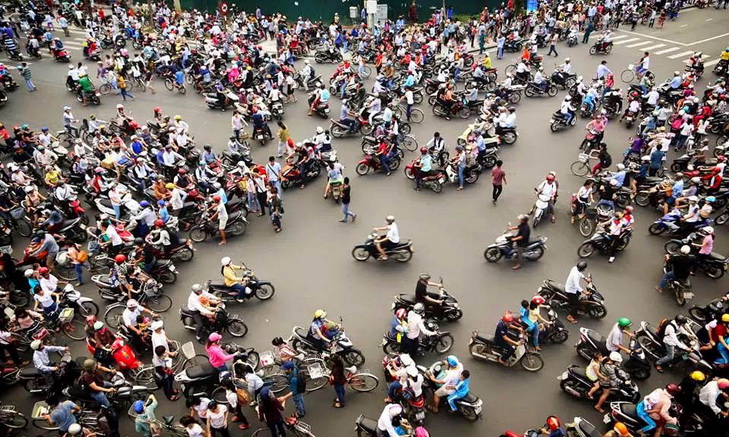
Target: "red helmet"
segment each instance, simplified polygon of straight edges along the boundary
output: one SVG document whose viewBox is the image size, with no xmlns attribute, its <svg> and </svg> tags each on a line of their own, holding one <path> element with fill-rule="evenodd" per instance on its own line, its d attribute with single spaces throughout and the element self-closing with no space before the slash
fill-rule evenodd
<svg viewBox="0 0 729 437">
<path fill-rule="evenodd" d="M 555 416 L 549 416 L 546 421 L 546 424 L 550 431 L 554 431 L 560 428 L 561 426 L 561 422 L 559 418 Z"/>
<path fill-rule="evenodd" d="M 39 269 L 39 273 L 43 275 L 47 274 L 49 273 L 49 269 L 46 267 L 40 267 Z"/>
<path fill-rule="evenodd" d="M 545 298 L 539 295 L 535 295 L 531 300 L 531 302 L 537 305 L 542 305 L 546 302 Z"/>
<path fill-rule="evenodd" d="M 85 318 L 87 325 L 92 325 L 98 320 L 96 315 L 90 315 Z"/>
<path fill-rule="evenodd" d="M 214 201 L 219 202 L 221 199 L 220 195 L 214 195 L 212 198 Z"/>
<path fill-rule="evenodd" d="M 162 111 L 163 110 L 159 107 L 154 107 L 153 110 L 155 113 L 158 113 Z"/>
<path fill-rule="evenodd" d="M 514 319 L 512 314 L 508 312 L 507 313 L 506 312 L 502 318 L 502 321 L 506 323 L 510 323 L 513 322 Z"/>
<path fill-rule="evenodd" d="M 183 168 L 179 168 L 181 169 L 178 169 L 178 174 L 183 175 L 187 173 L 187 170 Z"/>
<path fill-rule="evenodd" d="M 555 176 L 551 174 L 549 174 L 546 176 L 546 180 L 549 182 L 553 182 L 555 180 Z"/>
<path fill-rule="evenodd" d="M 117 254 L 114 259 L 116 263 L 122 263 L 126 262 L 127 258 L 126 256 L 122 254 Z"/>
<path fill-rule="evenodd" d="M 666 391 L 672 396 L 676 396 L 682 390 L 675 384 L 671 383 L 666 386 Z"/>
<path fill-rule="evenodd" d="M 400 308 L 395 312 L 395 316 L 399 319 L 403 319 L 405 318 L 407 314 L 407 310 L 403 308 Z"/>
<path fill-rule="evenodd" d="M 429 150 L 425 147 L 422 147 L 420 150 L 421 154 L 426 154 L 428 151 Z"/>
<path fill-rule="evenodd" d="M 722 390 L 729 388 L 729 380 L 725 379 L 726 378 L 722 378 L 717 381 L 718 388 Z"/>
<path fill-rule="evenodd" d="M 154 225 L 157 227 L 162 227 L 166 224 L 165 223 L 162 219 L 157 219 L 156 221 L 155 219 Z"/>
</svg>

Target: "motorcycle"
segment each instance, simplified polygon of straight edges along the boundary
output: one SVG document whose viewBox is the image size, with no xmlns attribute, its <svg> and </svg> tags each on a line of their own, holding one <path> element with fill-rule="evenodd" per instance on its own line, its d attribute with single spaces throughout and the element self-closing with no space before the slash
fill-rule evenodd
<svg viewBox="0 0 729 437">
<path fill-rule="evenodd" d="M 576 117 L 573 113 L 571 119 L 568 123 L 566 114 L 562 114 L 560 110 L 557 111 L 553 113 L 550 123 L 550 129 L 552 132 L 556 132 L 562 128 L 573 127 L 576 125 Z"/>
<path fill-rule="evenodd" d="M 272 103 L 271 108 L 271 113 L 272 117 L 278 120 L 282 120 L 285 112 L 284 107 L 280 100 Z"/>
<path fill-rule="evenodd" d="M 374 233 L 369 234 L 364 244 L 355 245 L 351 253 L 353 258 L 358 261 L 366 261 L 371 257 L 379 257 L 379 252 L 376 247 L 374 242 L 378 235 L 375 231 Z M 408 240 L 404 242 L 402 241 L 390 249 L 385 249 L 385 253 L 388 257 L 402 263 L 410 261 L 413 255 L 412 240 Z"/>
<path fill-rule="evenodd" d="M 469 185 L 477 182 L 480 176 L 480 165 L 476 162 L 467 160 L 467 166 L 464 170 L 464 182 Z M 459 184 L 459 179 L 457 167 L 453 161 L 450 161 L 446 163 L 444 170 L 448 180 L 455 185 Z"/>
<path fill-rule="evenodd" d="M 623 362 L 621 368 L 637 380 L 644 380 L 650 377 L 652 368 L 651 363 L 647 360 L 645 351 L 640 346 L 636 337 L 631 337 L 629 345 L 630 353 L 628 359 Z M 597 332 L 593 330 L 585 328 L 580 328 L 580 339 L 575 346 L 578 355 L 589 361 L 598 355 L 607 356 L 609 352 L 606 347 L 606 340 Z"/>
<path fill-rule="evenodd" d="M 59 62 L 66 63 L 70 62 L 71 55 L 69 53 L 66 49 L 52 49 L 51 52 L 53 56 L 55 61 Z"/>
<path fill-rule="evenodd" d="M 689 310 L 689 314 L 693 319 L 701 324 L 704 324 L 720 315 L 726 312 L 727 302 L 729 299 L 729 295 L 725 295 L 711 301 L 710 303 L 702 307 L 694 306 Z"/>
<path fill-rule="evenodd" d="M 637 435 L 638 431 L 646 425 L 645 421 L 638 416 L 634 402 L 610 402 L 610 411 L 604 414 L 603 422 L 611 428 L 618 422 L 623 423 L 633 435 Z M 703 419 L 697 414 L 693 414 L 690 419 L 689 423 L 681 422 L 681 432 L 675 427 L 671 425 L 664 426 L 661 436 L 670 437 L 697 435 L 703 435 Z M 675 404 L 675 400 L 672 405 L 670 414 L 674 417 L 680 416 L 680 405 Z"/>
<path fill-rule="evenodd" d="M 223 111 L 230 107 L 235 107 L 239 100 L 238 96 L 230 90 L 225 90 L 224 96 L 225 94 L 226 99 L 222 101 L 220 100 L 217 92 L 213 93 L 204 93 L 204 100 L 209 109 L 219 109 Z"/>
<path fill-rule="evenodd" d="M 349 126 L 337 120 L 331 119 L 330 131 L 335 138 L 341 138 L 360 134 L 363 135 L 369 135 L 372 131 L 372 126 L 368 123 L 367 119 L 356 118 L 354 128 L 352 131 Z"/>
<path fill-rule="evenodd" d="M 81 87 L 79 86 L 76 91 L 76 101 L 83 103 L 84 101 L 84 94 L 86 94 L 86 101 L 93 105 L 97 106 L 101 104 L 101 93 L 96 90 L 92 92 L 85 93 Z"/>
<path fill-rule="evenodd" d="M 361 367 L 365 362 L 365 358 L 362 352 L 358 349 L 353 347 L 353 343 L 346 334 L 343 329 L 339 328 L 335 333 L 329 344 L 330 349 L 323 351 L 326 353 L 339 355 L 345 363 L 351 366 Z M 295 325 L 287 342 L 292 348 L 298 352 L 306 354 L 313 353 L 322 353 L 322 351 L 315 341 L 309 337 L 309 329 L 303 328 Z"/>
<path fill-rule="evenodd" d="M 202 221 L 191 228 L 189 232 L 189 238 L 194 242 L 199 243 L 204 241 L 208 238 L 217 236 L 219 232 L 217 224 L 208 220 L 208 213 L 204 212 L 202 216 Z M 246 231 L 248 222 L 243 212 L 241 211 L 231 213 L 225 227 L 225 231 L 226 235 L 235 236 L 243 235 Z"/>
<path fill-rule="evenodd" d="M 440 331 L 438 325 L 434 322 L 426 319 L 425 324 L 427 328 L 436 334 L 424 337 L 419 340 L 418 345 L 418 355 L 428 352 L 440 354 L 445 354 L 451 349 L 454 343 L 454 338 L 448 331 Z M 383 335 L 383 339 L 381 345 L 385 354 L 395 354 L 408 352 L 400 341 L 388 331 Z"/>
<path fill-rule="evenodd" d="M 385 171 L 384 167 L 381 162 L 380 157 L 373 154 L 368 154 L 360 160 L 356 166 L 355 170 L 358 175 L 367 175 L 371 169 L 376 172 L 379 170 Z M 394 171 L 398 169 L 401 163 L 401 159 L 399 155 L 396 154 L 389 158 L 389 166 L 391 171 Z"/>
<path fill-rule="evenodd" d="M 591 280 L 585 288 L 586 295 L 581 295 L 577 308 L 577 313 L 583 315 L 587 315 L 592 318 L 597 319 L 603 319 L 607 314 L 607 310 L 604 304 L 604 298 Z M 565 309 L 569 308 L 569 300 L 565 292 L 563 284 L 557 283 L 549 279 L 543 282 L 537 292 L 540 296 L 544 297 L 550 307 L 557 309 Z"/>
<path fill-rule="evenodd" d="M 704 360 L 699 350 L 700 342 L 695 333 L 702 327 L 688 318 L 688 322 L 685 330 L 689 333 L 689 337 L 679 331 L 678 336 L 679 340 L 689 347 L 690 351 L 684 351 L 675 347 L 675 356 L 673 362 L 668 365 L 690 368 L 696 368 L 709 374 L 713 373 L 713 368 L 711 364 Z M 666 349 L 662 337 L 656 329 L 652 327 L 649 323 L 642 321 L 639 329 L 635 331 L 635 336 L 642 349 L 646 352 L 649 359 L 656 361 L 666 355 Z"/>
<path fill-rule="evenodd" d="M 504 44 L 504 51 L 511 53 L 516 52 L 522 51 L 523 41 L 521 38 L 516 38 L 514 39 L 507 39 Z"/>
<path fill-rule="evenodd" d="M 146 400 L 150 393 L 149 387 L 142 385 L 135 385 L 128 381 L 121 372 L 116 372 L 111 379 L 112 388 L 115 388 L 114 392 L 107 393 L 107 398 L 111 404 L 111 408 L 117 411 L 125 411 L 137 400 Z M 98 409 L 100 404 L 89 395 L 89 390 L 84 390 L 77 384 L 73 384 L 63 390 L 64 395 L 73 400 L 84 408 Z"/>
<path fill-rule="evenodd" d="M 333 48 L 331 49 L 327 49 L 317 50 L 314 54 L 314 58 L 316 63 L 320 63 L 329 62 L 338 63 L 342 61 L 342 55 L 338 48 Z"/>
<path fill-rule="evenodd" d="M 464 315 L 456 298 L 448 293 L 446 289 L 442 287 L 443 282 L 441 277 L 440 283 L 441 287 L 438 292 L 427 292 L 428 297 L 444 302 L 440 306 L 426 305 L 424 314 L 426 319 L 432 319 L 438 321 L 447 321 L 451 322 L 459 320 Z M 398 309 L 403 308 L 409 311 L 413 308 L 416 303 L 415 295 L 409 294 L 398 294 L 391 306 L 393 312 Z"/>
<path fill-rule="evenodd" d="M 54 376 L 54 385 L 50 387 L 39 370 L 34 367 L 25 367 L 19 370 L 17 374 L 17 380 L 29 394 L 41 394 L 50 395 L 64 387 L 72 384 L 80 375 L 80 367 L 77 362 L 72 359 L 70 353 L 65 353 L 56 367 L 59 367 Z"/>
<path fill-rule="evenodd" d="M 498 262 L 502 257 L 506 259 L 514 259 L 517 254 L 510 239 L 516 235 L 511 231 L 507 231 L 503 234 L 495 239 L 495 243 L 487 247 L 483 255 L 487 261 L 493 263 Z M 546 244 L 547 237 L 539 236 L 535 239 L 532 239 L 522 251 L 522 257 L 530 261 L 537 261 L 543 256 L 547 248 Z"/>
<path fill-rule="evenodd" d="M 563 74 L 563 72 L 559 70 L 555 70 L 551 76 L 551 82 L 556 85 L 561 86 L 563 90 L 567 90 L 576 84 L 576 74 L 572 73 L 567 74 Z"/>
<path fill-rule="evenodd" d="M 607 232 L 599 230 L 580 245 L 577 251 L 578 256 L 581 258 L 586 258 L 592 256 L 597 251 L 604 254 L 608 254 L 611 253 L 612 240 Z M 632 233 L 630 230 L 626 230 L 618 238 L 620 239 L 616 244 L 615 251 L 623 251 L 629 244 Z"/>
<path fill-rule="evenodd" d="M 483 405 L 483 401 L 470 391 L 466 396 L 455 401 L 458 414 L 469 422 L 474 422 L 481 418 Z M 423 387 L 434 393 L 440 387 L 432 381 L 445 379 L 446 368 L 445 361 L 437 361 L 427 368 L 418 364 L 417 369 L 425 375 Z"/>
<path fill-rule="evenodd" d="M 526 86 L 524 92 L 527 97 L 534 97 L 547 94 L 550 98 L 556 96 L 558 92 L 556 85 L 549 80 L 545 78 L 545 83 L 543 87 L 533 82 L 529 82 Z"/>
<path fill-rule="evenodd" d="M 680 210 L 675 209 L 657 219 L 654 223 L 649 226 L 648 230 L 651 235 L 662 235 L 666 233 L 670 236 L 675 236 L 681 238 L 703 227 L 708 225 L 710 221 L 702 218 L 687 228 L 681 225 L 680 219 L 681 215 Z"/>
<path fill-rule="evenodd" d="M 428 188 L 437 193 L 441 192 L 444 184 L 446 183 L 446 174 L 442 171 L 432 170 L 431 174 L 424 176 L 421 180 L 421 186 L 424 188 Z M 413 162 L 405 167 L 405 174 L 408 179 L 412 180 L 416 180 L 416 175 L 419 170 L 413 165 L 420 160 L 416 158 Z"/>
<path fill-rule="evenodd" d="M 547 342 L 558 344 L 564 343 L 569 337 L 569 332 L 559 318 L 554 310 L 547 305 L 543 305 L 547 309 L 545 318 L 551 323 L 547 325 L 540 324 L 539 339 L 540 344 Z M 524 328 L 525 326 L 519 321 L 514 321 Z"/>
<path fill-rule="evenodd" d="M 628 111 L 628 112 L 622 120 L 627 128 L 632 128 L 633 125 L 635 121 L 635 119 L 637 115 L 636 113 L 632 111 Z"/>
<path fill-rule="evenodd" d="M 572 47 L 578 44 L 578 36 L 575 34 L 570 34 L 567 41 L 568 47 Z"/>
<path fill-rule="evenodd" d="M 552 200 L 552 196 L 548 194 L 543 194 L 541 193 L 537 195 L 537 199 L 533 208 L 534 214 L 532 226 L 535 230 L 540 223 L 542 218 L 546 213 L 550 206 L 549 202 Z"/>
<path fill-rule="evenodd" d="M 253 131 L 252 139 L 258 141 L 260 144 L 262 146 L 272 139 L 271 132 L 270 134 L 269 130 L 261 126 L 254 128 L 254 133 Z"/>
<path fill-rule="evenodd" d="M 281 172 L 282 177 L 281 180 L 281 185 L 283 189 L 287 189 L 292 186 L 297 185 L 302 185 L 305 181 L 310 181 L 316 178 L 320 175 L 322 169 L 318 162 L 314 162 L 307 166 L 306 173 L 306 179 L 302 178 L 299 166 L 287 163 L 283 168 Z"/>
<path fill-rule="evenodd" d="M 271 282 L 259 280 L 252 271 L 246 269 L 243 276 L 247 293 L 245 299 L 249 299 L 254 296 L 260 300 L 267 300 L 274 296 L 275 288 Z M 223 283 L 213 283 L 212 280 L 208 280 L 205 285 L 208 292 L 212 293 L 222 301 L 227 302 L 237 301 L 237 292 L 232 290 Z"/>
<path fill-rule="evenodd" d="M 578 399 L 587 399 L 587 395 L 596 383 L 589 379 L 585 372 L 585 368 L 575 365 L 571 365 L 557 378 L 560 382 L 560 388 L 566 393 Z M 637 384 L 631 380 L 629 375 L 624 371 L 618 368 L 615 373 L 618 381 L 618 386 L 611 390 L 610 399 L 614 401 L 619 401 L 623 400 L 631 402 L 637 402 L 640 398 L 640 393 Z"/>
<path fill-rule="evenodd" d="M 465 119 L 469 118 L 471 114 L 471 110 L 466 101 L 464 96 L 453 102 L 448 110 L 441 102 L 437 100 L 436 101 L 432 108 L 432 111 L 434 115 L 447 118 L 451 116 L 458 115 L 460 118 Z"/>
<path fill-rule="evenodd" d="M 602 40 L 598 39 L 589 50 L 590 55 L 603 54 L 608 54 L 611 52 L 613 45 L 612 41 L 606 44 L 604 44 Z"/>
<path fill-rule="evenodd" d="M 504 350 L 496 343 L 493 335 L 472 331 L 469 342 L 469 352 L 474 358 L 485 361 L 498 362 L 504 353 Z M 519 363 L 523 369 L 532 372 L 540 371 L 544 365 L 544 361 L 538 353 L 527 350 L 526 345 L 526 338 L 523 333 L 519 335 L 519 346 L 515 348 L 514 352 L 507 363 L 508 367 L 512 367 Z"/>
<path fill-rule="evenodd" d="M 199 340 L 202 344 L 205 342 L 209 333 L 227 331 L 231 336 L 239 338 L 244 336 L 248 333 L 248 328 L 239 315 L 230 313 L 226 311 L 224 303 L 220 303 L 215 307 L 214 321 L 206 320 L 206 331 Z M 197 328 L 193 315 L 187 307 L 183 306 L 179 311 L 180 319 L 184 328 L 196 332 Z"/>
</svg>

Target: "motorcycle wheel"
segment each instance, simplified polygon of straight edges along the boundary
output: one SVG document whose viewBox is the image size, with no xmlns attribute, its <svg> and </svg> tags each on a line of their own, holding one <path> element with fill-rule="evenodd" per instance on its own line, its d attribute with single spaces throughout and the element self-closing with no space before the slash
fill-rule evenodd
<svg viewBox="0 0 729 437">
<path fill-rule="evenodd" d="M 480 174 L 479 172 L 474 169 L 472 169 L 466 176 L 464 181 L 468 184 L 472 184 L 478 181 Z"/>
<path fill-rule="evenodd" d="M 226 329 L 228 333 L 234 337 L 240 338 L 245 336 L 248 332 L 248 328 L 246 324 L 242 320 L 238 319 L 233 319 L 235 320 L 230 321 Z"/>
<path fill-rule="evenodd" d="M 144 365 L 132 374 L 132 378 L 137 385 L 141 385 L 146 386 L 148 390 L 152 391 L 158 388 L 155 378 L 154 374 L 155 370 L 152 365 Z"/>
<path fill-rule="evenodd" d="M 577 387 L 577 382 L 570 379 L 565 379 L 560 382 L 560 389 L 566 393 L 571 395 L 574 396 L 571 391 L 579 392 L 583 392 Z"/>
<path fill-rule="evenodd" d="M 597 50 L 595 46 L 592 46 L 589 50 L 590 55 L 595 55 L 597 52 Z"/>
<path fill-rule="evenodd" d="M 172 260 L 175 261 L 179 261 L 183 262 L 190 261 L 194 256 L 194 251 L 190 248 L 186 246 L 186 247 L 177 251 L 173 254 L 172 255 Z"/>
<path fill-rule="evenodd" d="M 555 85 L 551 85 L 548 90 L 547 93 L 549 97 L 553 97 L 557 95 L 558 91 L 556 86 Z"/>
<path fill-rule="evenodd" d="M 551 132 L 557 132 L 559 129 L 558 123 L 554 121 L 553 120 L 550 124 L 550 128 Z"/>
<path fill-rule="evenodd" d="M 66 336 L 75 341 L 82 341 L 86 339 L 85 326 L 85 322 L 81 320 L 74 318 L 71 322 L 67 323 L 62 326 L 63 331 Z"/>
<path fill-rule="evenodd" d="M 372 125 L 368 125 L 362 125 L 359 130 L 362 135 L 367 136 L 371 134 L 373 130 L 373 129 Z"/>
<path fill-rule="evenodd" d="M 167 79 L 164 82 L 165 87 L 169 90 L 167 91 L 173 91 L 174 89 L 174 85 L 172 81 L 173 80 Z"/>
<path fill-rule="evenodd" d="M 393 171 L 397 170 L 401 164 L 401 158 L 398 156 L 394 157 L 393 157 L 390 163 L 390 169 Z"/>
<path fill-rule="evenodd" d="M 233 236 L 237 236 L 242 235 L 246 232 L 246 226 L 245 222 L 242 221 L 238 222 L 232 223 L 230 227 L 228 232 Z"/>
<path fill-rule="evenodd" d="M 76 274 L 74 268 L 69 262 L 66 266 L 62 266 L 58 265 L 55 268 L 55 272 L 59 279 L 67 282 L 76 281 Z"/>
<path fill-rule="evenodd" d="M 678 288 L 673 290 L 672 289 L 674 296 L 675 300 L 678 305 L 682 307 L 685 306 L 686 302 L 686 298 L 685 297 L 683 288 Z"/>
<path fill-rule="evenodd" d="M 342 138 L 347 134 L 347 130 L 338 126 L 339 125 L 333 125 L 331 131 L 333 137 L 338 138 Z"/>
<path fill-rule="evenodd" d="M 401 134 L 405 135 L 409 135 L 411 133 L 411 129 L 412 129 L 409 123 L 405 122 L 404 122 L 400 124 L 400 128 L 399 129 Z"/>
<path fill-rule="evenodd" d="M 433 192 L 437 193 L 441 193 L 443 188 L 442 184 L 438 181 L 434 181 L 430 183 L 430 187 Z"/>
<path fill-rule="evenodd" d="M 316 52 L 314 57 L 316 63 L 323 63 L 326 59 L 324 54 L 320 52 Z"/>
<path fill-rule="evenodd" d="M 157 313 L 167 312 L 172 306 L 172 299 L 168 296 L 162 294 L 155 296 L 150 296 L 147 300 L 145 304 L 149 309 Z"/>
<path fill-rule="evenodd" d="M 30 303 L 30 298 L 28 294 L 24 292 L 18 291 L 11 291 L 10 298 L 10 302 L 17 307 L 21 308 L 26 306 Z"/>
<path fill-rule="evenodd" d="M 631 201 L 631 198 L 629 193 L 625 192 L 617 192 L 615 198 L 615 205 L 621 208 L 624 208 L 629 205 L 630 205 Z"/>
<path fill-rule="evenodd" d="M 657 223 L 652 223 L 654 224 L 651 224 L 648 230 L 651 235 L 660 235 L 664 233 L 667 229 L 668 228 L 664 226 Z"/>
<path fill-rule="evenodd" d="M 534 90 L 531 86 L 527 86 L 524 90 L 525 95 L 530 98 L 535 96 Z"/>
<path fill-rule="evenodd" d="M 707 276 L 712 279 L 719 279 L 724 276 L 724 269 L 719 266 L 715 264 L 709 264 L 704 266 L 704 271 Z"/>
<path fill-rule="evenodd" d="M 543 214 L 538 211 L 536 212 L 534 216 L 532 226 L 533 229 L 536 229 L 538 226 L 541 220 L 541 218 Z"/>
<path fill-rule="evenodd" d="M 695 320 L 700 323 L 705 323 L 707 320 L 707 316 L 705 312 L 702 308 L 697 307 L 693 307 L 688 311 L 690 316 L 691 317 Z"/>
<path fill-rule="evenodd" d="M 445 318 L 449 321 L 453 322 L 458 320 L 461 318 L 463 314 L 462 310 L 458 309 L 457 310 L 446 313 Z"/>
<path fill-rule="evenodd" d="M 513 104 L 516 104 L 520 102 L 521 98 L 521 93 L 519 92 L 512 92 L 509 96 L 508 100 Z"/>
<path fill-rule="evenodd" d="M 362 176 L 367 174 L 369 171 L 370 166 L 364 163 L 360 163 L 356 166 L 355 170 L 357 174 Z"/>
<path fill-rule="evenodd" d="M 383 351 L 386 355 L 395 354 L 399 354 L 401 350 L 400 344 L 388 341 L 383 346 Z"/>
<path fill-rule="evenodd" d="M 198 243 L 202 242 L 206 240 L 208 236 L 206 231 L 200 226 L 195 226 L 190 230 L 189 234 L 189 238 L 194 242 Z"/>
<path fill-rule="evenodd" d="M 445 111 L 443 109 L 439 104 L 435 104 L 432 108 L 432 111 L 434 115 L 439 116 L 443 116 L 445 115 Z"/>
<path fill-rule="evenodd" d="M 487 261 L 491 263 L 495 263 L 501 259 L 503 255 L 501 251 L 496 247 L 492 247 L 487 249 L 486 249 L 484 253 L 484 256 Z"/>
<path fill-rule="evenodd" d="M 94 301 L 88 301 L 81 304 L 78 309 L 78 314 L 84 318 L 91 315 L 95 316 L 99 314 L 99 307 Z"/>
<path fill-rule="evenodd" d="M 446 334 L 439 338 L 439 339 L 435 345 L 435 351 L 440 354 L 444 354 L 448 352 L 452 347 L 454 343 L 454 337 L 450 334 Z"/>
<path fill-rule="evenodd" d="M 485 158 L 484 159 L 482 163 L 483 167 L 489 169 L 495 166 L 496 162 L 496 160 L 493 156 L 489 156 Z"/>
<path fill-rule="evenodd" d="M 482 360 L 481 356 L 483 356 L 487 354 L 486 350 L 487 350 L 486 346 L 480 343 L 476 343 L 469 345 L 469 352 L 475 359 Z"/>
<path fill-rule="evenodd" d="M 370 258 L 371 254 L 370 253 L 367 249 L 360 247 L 355 247 L 352 251 L 351 253 L 353 258 L 358 261 L 366 261 Z"/>
<path fill-rule="evenodd" d="M 458 113 L 459 117 L 463 119 L 466 119 L 470 117 L 470 109 L 469 109 L 465 107 L 463 108 L 461 108 Z"/>
<path fill-rule="evenodd" d="M 458 406 L 458 412 L 461 416 L 462 417 L 469 422 L 473 422 L 477 421 L 479 417 L 476 413 L 474 409 L 470 407 L 466 407 L 459 405 Z"/>
<path fill-rule="evenodd" d="M 591 307 L 588 311 L 588 316 L 595 319 L 600 319 L 604 318 L 607 314 L 607 309 L 603 306 L 593 306 L 595 307 Z"/>
<path fill-rule="evenodd" d="M 586 242 L 579 246 L 577 253 L 580 258 L 587 258 L 593 255 L 595 249 L 594 245 L 590 242 Z"/>
<path fill-rule="evenodd" d="M 32 229 L 29 222 L 24 218 L 22 218 L 16 221 L 16 229 L 21 236 L 24 237 L 29 237 L 32 233 Z"/>
<path fill-rule="evenodd" d="M 675 241 L 668 241 L 664 246 L 666 253 L 672 255 L 678 253 L 682 244 L 679 243 Z"/>
<path fill-rule="evenodd" d="M 548 340 L 553 343 L 559 344 L 563 343 L 567 341 L 569 337 L 569 332 L 566 330 L 562 330 L 556 332 L 548 337 Z"/>
<path fill-rule="evenodd" d="M 725 211 L 725 212 L 721 214 L 715 219 L 715 223 L 719 225 L 723 225 L 727 223 L 729 220 L 729 211 Z"/>
<path fill-rule="evenodd" d="M 412 168 L 406 166 L 404 170 L 405 175 L 407 179 L 411 180 L 415 180 L 415 177 L 412 171 Z"/>
<path fill-rule="evenodd" d="M 361 367 L 365 362 L 365 357 L 360 350 L 352 348 L 344 352 L 342 357 L 345 362 L 351 366 Z"/>
<path fill-rule="evenodd" d="M 651 374 L 651 370 L 649 368 L 647 369 L 637 369 L 630 373 L 633 379 L 640 380 L 645 380 L 649 378 Z"/>
<path fill-rule="evenodd" d="M 608 45 L 605 49 L 605 54 L 609 54 L 611 52 L 612 48 L 612 44 Z"/>
<path fill-rule="evenodd" d="M 650 203 L 650 197 L 649 193 L 641 192 L 634 197 L 634 201 L 638 206 L 645 207 L 649 205 Z"/>
<path fill-rule="evenodd" d="M 514 144 L 517 138 L 516 134 L 513 132 L 508 132 L 503 135 L 502 140 L 503 138 L 504 143 L 509 144 L 509 145 Z"/>
<path fill-rule="evenodd" d="M 255 296 L 260 300 L 267 300 L 274 296 L 275 291 L 275 287 L 269 283 L 260 284 L 259 285 L 255 292 Z"/>
<path fill-rule="evenodd" d="M 160 272 L 157 276 L 157 280 L 162 283 L 165 284 L 172 284 L 176 282 L 177 276 L 171 271 L 167 270 Z"/>
<path fill-rule="evenodd" d="M 214 400 L 219 404 L 225 405 L 229 405 L 228 402 L 226 395 L 226 391 L 224 387 L 222 386 L 218 386 L 218 387 L 214 389 L 210 396 L 210 398 Z"/>
<path fill-rule="evenodd" d="M 535 261 L 539 260 L 543 256 L 545 252 L 544 247 L 540 246 L 531 251 L 536 254 L 528 259 L 531 261 Z"/>
<path fill-rule="evenodd" d="M 530 352 L 526 352 L 522 358 L 520 362 L 523 369 L 531 372 L 535 372 L 541 370 L 544 366 L 544 362 L 540 355 Z"/>
<path fill-rule="evenodd" d="M 588 237 L 592 234 L 594 230 L 594 226 L 595 226 L 592 220 L 586 217 L 585 217 L 580 220 L 579 227 L 580 234 L 584 237 Z"/>
<path fill-rule="evenodd" d="M 423 99 L 423 96 L 421 92 L 416 92 L 418 93 L 414 93 L 413 97 L 416 104 L 418 104 L 422 103 Z"/>
</svg>

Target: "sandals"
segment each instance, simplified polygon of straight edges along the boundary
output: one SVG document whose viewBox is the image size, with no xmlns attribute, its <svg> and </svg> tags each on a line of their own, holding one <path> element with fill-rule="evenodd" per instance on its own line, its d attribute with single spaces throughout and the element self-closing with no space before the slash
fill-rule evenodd
<svg viewBox="0 0 729 437">
<path fill-rule="evenodd" d="M 428 405 L 427 404 L 426 409 L 427 409 L 432 412 L 436 414 L 438 413 L 438 410 L 433 407 L 434 406 Z"/>
<path fill-rule="evenodd" d="M 335 402 L 333 405 L 334 408 L 343 408 L 344 406 L 345 405 L 338 403 L 340 402 Z"/>
<path fill-rule="evenodd" d="M 596 407 L 598 406 L 593 406 L 594 409 L 601 414 L 605 414 L 605 410 L 601 408 Z"/>
</svg>

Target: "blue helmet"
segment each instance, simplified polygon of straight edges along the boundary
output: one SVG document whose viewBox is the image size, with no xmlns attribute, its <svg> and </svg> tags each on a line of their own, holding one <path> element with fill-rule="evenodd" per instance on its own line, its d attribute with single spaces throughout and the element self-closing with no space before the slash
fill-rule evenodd
<svg viewBox="0 0 729 437">
<path fill-rule="evenodd" d="M 145 200 L 143 200 L 138 204 L 143 208 L 145 208 L 149 206 L 149 202 Z"/>
<path fill-rule="evenodd" d="M 138 400 L 134 402 L 133 407 L 134 411 L 138 414 L 139 414 L 143 413 L 144 409 L 144 401 L 142 400 Z"/>
<path fill-rule="evenodd" d="M 454 355 L 449 355 L 446 360 L 449 366 L 454 367 L 458 366 L 459 362 L 457 357 Z"/>
<path fill-rule="evenodd" d="M 716 198 L 713 196 L 708 196 L 705 198 L 706 202 L 712 203 L 716 201 Z"/>
</svg>

